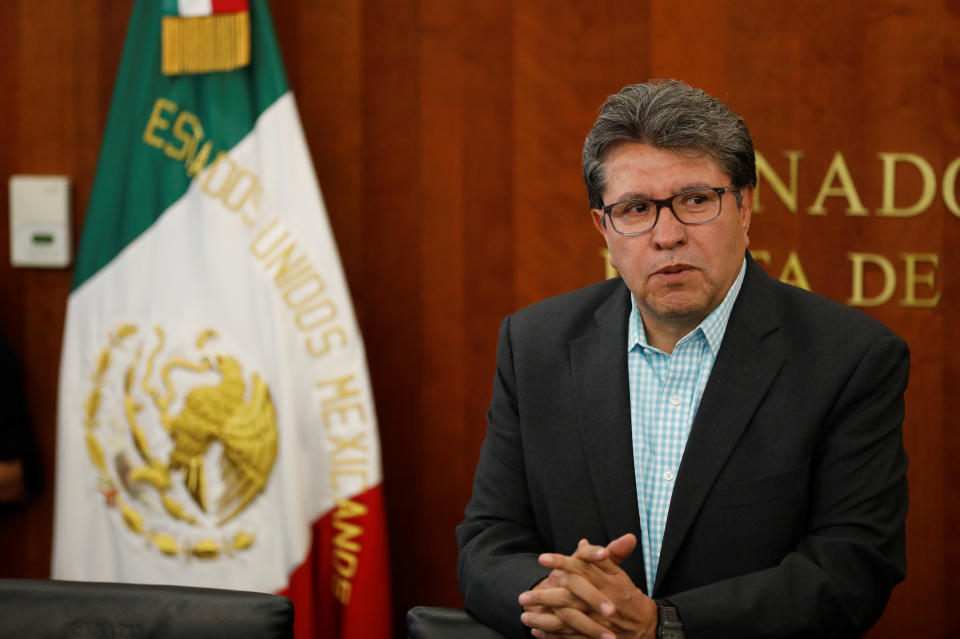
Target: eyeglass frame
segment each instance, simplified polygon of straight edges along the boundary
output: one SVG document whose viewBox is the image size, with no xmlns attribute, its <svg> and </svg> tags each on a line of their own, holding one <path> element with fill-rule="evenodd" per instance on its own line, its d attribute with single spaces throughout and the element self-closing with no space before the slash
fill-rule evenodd
<svg viewBox="0 0 960 639">
<path fill-rule="evenodd" d="M 651 232 L 659 221 L 660 212 L 662 208 L 668 208 L 679 223 L 690 226 L 706 224 L 718 218 L 722 212 L 723 195 L 728 192 L 736 195 L 742 190 L 732 184 L 726 187 L 698 187 L 685 190 L 664 199 L 659 199 L 644 197 L 633 197 L 600 207 L 604 215 L 610 219 L 611 227 L 617 233 L 626 236 L 636 236 Z M 695 222 L 687 222 L 679 218 L 673 206 L 673 201 L 678 197 L 688 193 L 707 190 L 716 192 L 720 196 L 717 214 L 708 219 Z M 616 228 L 612 218 L 612 210 L 616 205 L 640 200 L 655 204 L 655 215 L 653 224 L 647 230 L 632 232 L 624 232 Z"/>
</svg>

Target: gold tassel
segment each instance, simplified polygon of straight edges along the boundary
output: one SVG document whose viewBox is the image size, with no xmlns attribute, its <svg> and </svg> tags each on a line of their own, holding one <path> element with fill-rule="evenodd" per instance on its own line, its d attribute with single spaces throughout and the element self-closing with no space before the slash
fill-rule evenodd
<svg viewBox="0 0 960 639">
<path fill-rule="evenodd" d="M 166 75 L 172 75 L 232 70 L 249 64 L 251 47 L 249 12 L 237 12 L 185 18 L 166 15 L 162 21 L 162 72 Z"/>
</svg>

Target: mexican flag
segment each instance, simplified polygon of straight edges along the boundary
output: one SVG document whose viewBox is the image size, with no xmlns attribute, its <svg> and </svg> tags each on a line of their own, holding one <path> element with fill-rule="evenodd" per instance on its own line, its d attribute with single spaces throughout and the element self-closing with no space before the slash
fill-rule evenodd
<svg viewBox="0 0 960 639">
<path fill-rule="evenodd" d="M 292 95 L 287 84 L 266 0 L 137 0 L 133 11 L 76 262 L 74 286 L 69 298 L 60 374 L 53 577 L 62 579 L 204 586 L 282 593 L 295 601 L 297 639 L 312 637 L 374 638 L 390 636 L 390 598 L 377 426 L 362 341 Z"/>
</svg>

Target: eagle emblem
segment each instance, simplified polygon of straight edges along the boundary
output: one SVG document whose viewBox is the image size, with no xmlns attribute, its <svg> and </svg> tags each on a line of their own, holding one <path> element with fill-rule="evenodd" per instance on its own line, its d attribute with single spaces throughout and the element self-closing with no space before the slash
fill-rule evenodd
<svg viewBox="0 0 960 639">
<path fill-rule="evenodd" d="M 241 361 L 231 355 L 210 351 L 206 346 L 218 336 L 211 330 L 203 331 L 195 340 L 200 355 L 160 358 L 167 338 L 160 327 L 155 328 L 156 346 L 144 357 L 145 338 L 131 348 L 128 344 L 139 329 L 129 323 L 110 333 L 108 346 L 101 352 L 93 387 L 86 403 L 87 444 L 91 459 L 99 471 L 98 489 L 118 507 L 128 528 L 149 538 L 159 550 L 169 555 L 182 553 L 207 559 L 251 546 L 254 535 L 241 529 L 232 536 L 195 539 L 234 520 L 265 490 L 278 454 L 278 436 L 274 406 L 268 386 L 255 371 L 246 381 Z M 122 406 L 122 419 L 107 420 L 114 428 L 102 424 L 103 397 L 114 396 Z M 160 511 L 181 524 L 181 537 L 148 524 Z M 123 388 L 120 396 L 109 392 L 111 380 Z M 218 456 L 219 474 L 207 468 Z M 118 361 L 128 354 L 125 367 Z"/>
</svg>

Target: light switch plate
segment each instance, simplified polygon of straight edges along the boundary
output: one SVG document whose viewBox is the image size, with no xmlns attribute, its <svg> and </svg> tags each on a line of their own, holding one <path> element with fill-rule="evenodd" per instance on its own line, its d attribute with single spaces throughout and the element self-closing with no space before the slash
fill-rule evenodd
<svg viewBox="0 0 960 639">
<path fill-rule="evenodd" d="M 17 267 L 38 267 L 55 268 L 69 266 L 71 259 L 70 200 L 70 187 L 69 178 L 64 176 L 15 175 L 9 179 L 11 263 Z"/>
</svg>

